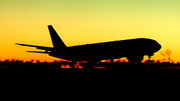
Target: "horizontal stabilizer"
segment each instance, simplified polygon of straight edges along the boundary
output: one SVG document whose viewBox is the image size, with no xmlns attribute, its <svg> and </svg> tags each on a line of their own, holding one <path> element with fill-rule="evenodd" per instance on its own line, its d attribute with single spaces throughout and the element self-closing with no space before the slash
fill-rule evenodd
<svg viewBox="0 0 180 101">
<path fill-rule="evenodd" d="M 47 54 L 47 52 L 35 51 L 25 51 L 27 52 L 38 53 L 43 53 Z"/>
<path fill-rule="evenodd" d="M 23 46 L 34 47 L 38 49 L 46 50 L 49 51 L 53 50 L 53 47 L 47 47 L 43 46 L 31 45 L 26 44 L 14 43 L 21 46 Z"/>
</svg>

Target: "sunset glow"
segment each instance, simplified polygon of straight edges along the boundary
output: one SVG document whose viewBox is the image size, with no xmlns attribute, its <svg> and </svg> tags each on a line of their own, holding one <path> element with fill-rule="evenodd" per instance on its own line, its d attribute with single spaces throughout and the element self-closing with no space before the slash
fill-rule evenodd
<svg viewBox="0 0 180 101">
<path fill-rule="evenodd" d="M 43 61 L 49 61 L 60 60 L 57 58 L 51 57 L 46 54 L 29 53 L 25 51 L 36 51 L 37 49 L 29 47 L 22 47 L 14 44 L 17 43 L 23 43 L 35 45 L 52 47 L 52 44 L 47 26 L 48 25 L 52 25 L 67 46 L 82 45 L 82 44 L 104 42 L 110 41 L 130 39 L 137 38 L 150 38 L 156 40 L 161 44 L 162 48 L 160 51 L 154 54 L 151 59 L 154 60 L 160 60 L 164 59 L 168 61 L 172 60 L 175 62 L 180 61 L 180 45 L 179 47 L 180 39 L 180 12 L 179 14 L 180 6 L 180 0 L 77 0 L 28 0 L 0 0 L 0 10 L 1 14 L 0 21 L 0 31 L 1 35 L 0 40 L 0 45 L 1 49 L 0 56 L 1 56 L 0 60 L 11 59 L 17 59 L 26 61 L 26 60 L 30 61 L 31 59 Z M 146 60 L 148 56 L 144 56 L 144 60 Z"/>
</svg>

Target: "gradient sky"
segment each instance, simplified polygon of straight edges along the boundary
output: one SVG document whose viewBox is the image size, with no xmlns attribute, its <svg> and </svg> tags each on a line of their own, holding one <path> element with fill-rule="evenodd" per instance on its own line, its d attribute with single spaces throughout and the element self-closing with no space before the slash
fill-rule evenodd
<svg viewBox="0 0 180 101">
<path fill-rule="evenodd" d="M 18 46 L 13 43 L 23 43 L 46 46 L 52 46 L 50 36 L 48 30 L 47 25 L 53 25 L 53 26 L 63 40 L 67 46 L 79 45 L 84 44 L 128 39 L 137 38 L 151 38 L 157 40 L 162 46 L 162 48 L 159 52 L 155 53 L 152 59 L 163 59 L 163 56 L 161 56 L 160 52 L 164 52 L 167 48 L 168 49 L 172 50 L 171 57 L 174 61 L 180 61 L 180 39 L 180 0 L 0 0 L 0 15 L 1 13 L 0 22 L 0 45 L 1 49 L 0 56 L 0 60 L 11 59 L 13 58 L 18 59 L 28 60 L 33 59 L 39 59 L 43 61 L 51 61 L 57 59 L 44 54 L 39 54 L 24 52 L 30 50 L 36 50 L 35 48 Z"/>
</svg>

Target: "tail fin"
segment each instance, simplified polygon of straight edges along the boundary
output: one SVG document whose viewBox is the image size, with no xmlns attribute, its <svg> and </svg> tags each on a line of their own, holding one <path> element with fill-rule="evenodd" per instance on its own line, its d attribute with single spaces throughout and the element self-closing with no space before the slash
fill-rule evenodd
<svg viewBox="0 0 180 101">
<path fill-rule="evenodd" d="M 56 32 L 52 26 L 53 25 L 48 25 L 48 27 L 50 34 L 51 38 L 54 48 L 59 49 L 66 48 L 66 46 L 59 36 Z"/>
</svg>

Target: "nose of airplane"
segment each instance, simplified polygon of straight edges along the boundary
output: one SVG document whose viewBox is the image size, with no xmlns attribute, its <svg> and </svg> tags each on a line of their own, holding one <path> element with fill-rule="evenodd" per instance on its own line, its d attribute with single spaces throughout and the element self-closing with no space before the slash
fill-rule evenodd
<svg viewBox="0 0 180 101">
<path fill-rule="evenodd" d="M 161 46 L 158 42 L 155 46 L 156 51 L 155 49 L 156 52 L 160 50 L 161 48 Z"/>
</svg>

